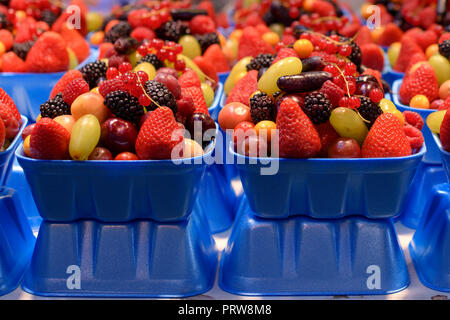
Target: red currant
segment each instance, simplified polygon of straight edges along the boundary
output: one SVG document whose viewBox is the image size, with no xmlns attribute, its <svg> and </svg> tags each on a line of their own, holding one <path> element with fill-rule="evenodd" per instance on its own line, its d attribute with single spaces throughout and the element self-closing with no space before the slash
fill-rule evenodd
<svg viewBox="0 0 450 320">
<path fill-rule="evenodd" d="M 346 64 L 344 68 L 344 73 L 349 76 L 353 75 L 355 74 L 357 70 L 356 65 L 350 62 L 346 63 Z"/>
<path fill-rule="evenodd" d="M 345 44 L 343 45 L 342 45 L 339 51 L 339 54 L 344 57 L 348 57 L 352 53 L 352 49 L 351 46 Z"/>
<path fill-rule="evenodd" d="M 131 63 L 127 62 L 123 62 L 119 67 L 119 72 L 123 74 L 127 73 L 127 72 L 132 70 L 132 66 Z"/>
<path fill-rule="evenodd" d="M 186 67 L 186 65 L 184 61 L 182 60 L 176 60 L 174 64 L 175 69 L 178 71 L 184 71 Z"/>
<path fill-rule="evenodd" d="M 370 91 L 369 96 L 370 100 L 375 103 L 379 103 L 383 98 L 384 97 L 383 93 L 380 89 L 376 88 L 375 88 Z"/>
<path fill-rule="evenodd" d="M 345 108 L 349 107 L 349 97 L 345 96 L 343 97 L 339 100 L 339 107 L 343 107 Z"/>
</svg>

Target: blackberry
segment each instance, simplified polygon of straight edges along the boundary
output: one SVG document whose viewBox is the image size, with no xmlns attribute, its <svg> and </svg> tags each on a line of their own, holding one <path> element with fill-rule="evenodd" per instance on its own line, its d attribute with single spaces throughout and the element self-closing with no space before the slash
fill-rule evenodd
<svg viewBox="0 0 450 320">
<path fill-rule="evenodd" d="M 46 22 L 51 28 L 52 26 L 58 18 L 58 17 L 56 14 L 49 10 L 45 10 L 41 12 L 40 20 Z"/>
<path fill-rule="evenodd" d="M 305 97 L 305 102 L 302 108 L 306 115 L 310 118 L 313 123 L 317 125 L 328 121 L 331 115 L 332 109 L 332 105 L 325 93 L 317 92 L 313 92 Z"/>
<path fill-rule="evenodd" d="M 208 34 L 198 35 L 195 36 L 199 43 L 201 47 L 202 53 L 204 53 L 210 46 L 214 44 L 219 44 L 220 46 L 220 41 L 218 36 L 217 33 L 206 33 Z"/>
<path fill-rule="evenodd" d="M 450 58 L 450 40 L 446 40 L 439 44 L 439 52 L 440 54 L 448 59 Z"/>
<path fill-rule="evenodd" d="M 26 41 L 28 42 L 18 43 L 14 43 L 12 47 L 12 51 L 19 57 L 23 60 L 25 60 L 28 54 L 35 42 L 33 41 Z"/>
<path fill-rule="evenodd" d="M 61 92 L 52 99 L 50 99 L 46 102 L 40 106 L 40 108 L 41 116 L 53 119 L 59 116 L 65 115 L 69 115 L 71 114 L 70 110 L 70 106 L 63 100 Z"/>
<path fill-rule="evenodd" d="M 154 66 L 156 70 L 161 68 L 164 67 L 164 63 L 160 60 L 158 58 L 156 54 L 147 54 L 146 56 L 141 59 L 138 63 L 139 64 L 146 62 L 147 62 L 151 64 Z"/>
<path fill-rule="evenodd" d="M 260 54 L 255 58 L 253 58 L 247 66 L 247 71 L 253 70 L 257 70 L 258 71 L 262 68 L 266 68 L 270 67 L 272 63 L 275 58 L 273 55 L 269 54 Z"/>
<path fill-rule="evenodd" d="M 151 110 L 155 110 L 158 106 L 165 106 L 169 108 L 176 114 L 178 108 L 177 107 L 176 99 L 169 89 L 163 84 L 157 81 L 148 80 L 145 85 L 146 91 L 153 101 L 155 101 L 158 105 L 152 102 L 148 109 Z"/>
<path fill-rule="evenodd" d="M 144 114 L 144 107 L 139 104 L 139 100 L 135 97 L 124 91 L 119 90 L 110 93 L 106 95 L 104 103 L 111 111 L 114 115 L 118 117 L 136 124 L 140 121 L 141 118 Z"/>
<path fill-rule="evenodd" d="M 252 121 L 256 124 L 262 121 L 268 120 L 271 121 L 275 121 L 275 115 L 276 111 L 275 104 L 271 97 L 270 97 L 265 93 L 259 92 L 255 94 L 250 98 L 250 108 Z"/>
<path fill-rule="evenodd" d="M 135 51 L 138 47 L 138 42 L 135 38 L 129 37 L 122 37 L 117 40 L 114 44 L 114 48 L 119 54 L 123 54 L 128 55 Z"/>
<path fill-rule="evenodd" d="M 127 22 L 121 21 L 111 28 L 105 35 L 105 42 L 113 43 L 113 44 L 119 39 L 125 37 L 129 37 L 132 31 L 131 27 Z"/>
<path fill-rule="evenodd" d="M 185 35 L 190 33 L 190 30 L 187 24 L 183 22 L 170 20 L 157 29 L 156 30 L 156 34 L 158 38 L 171 41 L 178 42 L 181 37 Z"/>
<path fill-rule="evenodd" d="M 383 113 L 381 109 L 376 103 L 372 102 L 369 98 L 365 97 L 360 97 L 361 103 L 360 107 L 358 109 L 359 114 L 366 120 L 370 122 L 366 122 L 367 127 L 370 129 L 378 117 Z"/>
<path fill-rule="evenodd" d="M 83 77 L 88 83 L 90 87 L 90 89 L 92 89 L 96 87 L 100 78 L 106 78 L 107 66 L 103 61 L 96 61 L 91 63 L 90 63 L 83 67 L 80 71 L 82 73 Z"/>
</svg>

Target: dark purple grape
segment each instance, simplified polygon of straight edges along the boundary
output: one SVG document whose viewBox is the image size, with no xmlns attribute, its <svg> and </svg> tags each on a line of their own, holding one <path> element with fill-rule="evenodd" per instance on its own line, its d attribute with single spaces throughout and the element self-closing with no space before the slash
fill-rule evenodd
<svg viewBox="0 0 450 320">
<path fill-rule="evenodd" d="M 302 72 L 315 71 L 322 71 L 325 67 L 326 66 L 325 62 L 323 58 L 319 56 L 315 56 L 302 60 L 302 66 L 303 64 Z"/>
<path fill-rule="evenodd" d="M 325 82 L 329 80 L 331 81 L 333 78 L 332 74 L 327 72 L 321 71 L 310 71 L 312 72 L 307 72 L 296 75 L 288 76 L 283 76 L 278 79 L 277 84 L 279 88 L 283 91 L 290 93 L 310 92 L 311 91 L 319 90 Z"/>
<path fill-rule="evenodd" d="M 198 139 L 198 138 L 195 131 L 196 124 L 198 126 L 200 123 L 202 131 L 201 136 L 201 141 L 197 141 L 200 145 L 204 144 L 203 137 L 205 132 L 209 130 L 214 130 L 216 129 L 216 125 L 214 121 L 210 116 L 203 113 L 195 113 L 188 119 L 187 123 L 187 127 L 186 129 L 190 132 L 192 140 L 193 139 Z M 207 145 L 210 142 L 206 142 Z"/>
<path fill-rule="evenodd" d="M 131 37 L 127 37 L 125 38 L 119 38 L 114 44 L 114 48 L 119 54 L 123 54 L 127 55 L 130 54 L 136 50 L 138 46 L 139 45 L 137 40 Z"/>
</svg>

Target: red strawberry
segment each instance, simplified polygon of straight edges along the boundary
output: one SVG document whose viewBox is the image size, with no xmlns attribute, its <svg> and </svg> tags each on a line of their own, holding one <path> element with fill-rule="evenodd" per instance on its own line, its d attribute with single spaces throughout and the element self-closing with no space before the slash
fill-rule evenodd
<svg viewBox="0 0 450 320">
<path fill-rule="evenodd" d="M 135 28 L 131 34 L 131 37 L 136 39 L 140 43 L 144 41 L 144 40 L 148 40 L 149 41 L 155 38 L 155 33 L 153 30 L 146 27 L 137 27 L 136 30 Z"/>
<path fill-rule="evenodd" d="M 26 10 L 27 6 L 27 1 L 23 0 L 11 0 L 9 3 L 9 7 L 16 10 Z"/>
<path fill-rule="evenodd" d="M 404 35 L 405 36 L 411 37 L 417 44 L 417 40 L 419 36 L 422 32 L 422 29 L 417 27 L 414 27 L 405 32 Z"/>
<path fill-rule="evenodd" d="M 208 48 L 203 55 L 203 58 L 211 63 L 215 68 L 217 72 L 226 72 L 230 71 L 230 67 L 228 61 L 221 48 L 219 44 L 214 44 L 209 47 Z"/>
<path fill-rule="evenodd" d="M 247 17 L 245 21 L 245 26 L 251 26 L 255 27 L 264 23 L 264 20 L 263 20 L 258 12 L 251 12 Z"/>
<path fill-rule="evenodd" d="M 205 15 L 198 15 L 193 18 L 190 22 L 190 29 L 193 35 L 194 34 L 204 34 L 211 33 L 215 32 L 215 24 L 214 20 L 210 17 Z"/>
<path fill-rule="evenodd" d="M 367 67 L 373 69 L 380 71 L 382 71 L 384 67 L 384 54 L 382 50 L 378 45 L 372 43 L 370 44 L 363 45 L 359 48 L 361 48 L 362 58 L 362 64 Z"/>
<path fill-rule="evenodd" d="M 32 132 L 30 142 L 30 153 L 32 158 L 46 160 L 63 160 L 67 158 L 70 140 L 70 133 L 61 125 L 55 121 L 49 118 L 42 118 L 35 126 Z"/>
<path fill-rule="evenodd" d="M 113 50 L 115 51 L 114 48 L 114 44 L 110 43 L 102 43 L 99 47 L 99 59 L 101 59 L 105 58 L 107 53 Z"/>
<path fill-rule="evenodd" d="M 359 32 L 355 40 L 356 43 L 360 46 L 367 44 L 373 43 L 371 34 L 370 30 L 367 26 L 363 26 L 359 31 Z"/>
<path fill-rule="evenodd" d="M 225 29 L 229 28 L 229 20 L 228 16 L 225 12 L 221 12 L 216 15 L 216 23 L 217 27 L 220 27 Z"/>
<path fill-rule="evenodd" d="M 239 60 L 245 57 L 250 56 L 255 57 L 260 54 L 265 53 L 275 54 L 275 49 L 263 40 L 259 33 L 255 28 L 251 27 L 247 27 L 243 29 L 243 33 L 239 41 L 238 54 L 238 58 Z"/>
<path fill-rule="evenodd" d="M 316 126 L 316 128 L 321 140 L 322 148 L 320 154 L 320 156 L 325 157 L 329 156 L 328 155 L 328 150 L 331 145 L 338 139 L 340 138 L 340 137 L 330 123 L 331 122 L 327 122 Z"/>
<path fill-rule="evenodd" d="M 271 32 L 271 30 L 268 26 L 267 28 L 267 25 L 263 22 L 258 24 L 255 26 L 255 28 L 259 33 L 261 37 L 266 33 L 269 32 Z"/>
<path fill-rule="evenodd" d="M 416 150 L 418 150 L 422 148 L 424 142 L 424 138 L 422 132 L 418 129 L 408 124 L 403 127 L 404 132 L 406 135 L 410 143 L 411 147 L 411 149 Z"/>
<path fill-rule="evenodd" d="M 211 1 L 205 0 L 203 1 L 202 1 L 197 5 L 197 9 L 201 9 L 206 10 L 209 17 L 210 17 L 214 20 L 216 20 L 216 15 L 214 5 Z"/>
<path fill-rule="evenodd" d="M 330 101 L 334 107 L 338 107 L 340 99 L 345 96 L 345 91 L 337 85 L 331 81 L 329 80 L 325 82 L 320 90 L 320 92 L 325 93 Z"/>
<path fill-rule="evenodd" d="M 390 46 L 392 43 L 401 41 L 402 35 L 403 37 L 403 32 L 397 25 L 393 23 L 388 23 L 385 27 L 379 39 L 378 40 L 378 44 L 384 46 Z"/>
<path fill-rule="evenodd" d="M 192 86 L 201 88 L 201 82 L 196 72 L 190 69 L 188 69 L 179 77 L 178 81 L 179 85 L 183 88 L 194 87 Z"/>
<path fill-rule="evenodd" d="M 445 151 L 450 152 L 450 112 L 448 109 L 446 112 L 440 128 L 440 138 L 442 146 Z"/>
<path fill-rule="evenodd" d="M 100 82 L 99 87 L 99 93 L 104 97 L 110 93 L 112 92 L 121 90 L 122 91 L 127 92 L 127 90 L 124 86 L 124 84 L 122 80 L 118 79 L 110 79 L 112 80 L 108 80 Z"/>
<path fill-rule="evenodd" d="M 195 108 L 194 112 L 203 113 L 209 115 L 209 113 L 207 105 L 202 91 L 201 88 L 194 86 L 186 88 L 182 88 L 182 95 L 190 95 L 194 102 Z"/>
<path fill-rule="evenodd" d="M 312 10 L 316 13 L 317 13 L 322 17 L 324 17 L 335 16 L 336 14 L 334 7 L 332 4 L 326 1 L 321 0 L 317 0 L 313 2 Z"/>
<path fill-rule="evenodd" d="M 140 129 L 137 139 L 135 149 L 139 159 L 146 160 L 162 160 L 171 159 L 172 149 L 184 140 L 182 131 L 176 132 L 179 128 L 178 124 L 175 119 L 172 110 L 166 107 L 161 107 L 153 111 L 150 114 Z"/>
<path fill-rule="evenodd" d="M 217 83 L 218 81 L 219 83 L 219 78 L 215 68 L 213 64 L 211 64 L 211 62 L 207 60 L 203 57 L 199 56 L 193 59 L 194 62 L 202 71 L 204 73 L 210 78 Z"/>
<path fill-rule="evenodd" d="M 388 113 L 384 113 L 378 117 L 368 134 L 364 142 L 362 149 L 362 154 L 363 158 L 376 158 L 399 157 L 403 157 L 410 156 L 412 153 L 411 145 L 406 135 L 398 118 L 394 114 Z"/>
<path fill-rule="evenodd" d="M 410 59 L 410 61 L 405 71 L 405 76 L 406 78 L 409 74 L 413 66 L 419 62 L 429 61 L 428 60 L 425 54 L 421 52 L 417 52 L 417 53 L 413 55 Z"/>
<path fill-rule="evenodd" d="M 431 65 L 427 62 L 423 62 L 417 67 L 413 67 L 409 76 L 404 79 L 399 91 L 400 101 L 404 104 L 409 105 L 410 100 L 416 95 L 422 94 L 426 96 L 430 100 L 428 101 L 433 101 L 438 98 L 439 94 L 439 85 L 434 71 Z"/>
<path fill-rule="evenodd" d="M 58 72 L 67 70 L 69 65 L 69 56 L 64 39 L 57 33 L 53 32 L 46 32 L 39 38 L 29 52 L 26 61 L 28 67 L 31 72 Z"/>
<path fill-rule="evenodd" d="M 14 40 L 14 38 L 11 32 L 5 29 L 1 29 L 0 32 L 0 40 L 5 46 L 6 51 L 9 51 L 12 47 Z"/>
<path fill-rule="evenodd" d="M 422 129 L 424 125 L 424 121 L 420 114 L 417 113 L 412 111 L 404 111 L 403 113 L 406 123 L 418 129 L 418 130 L 422 130 Z"/>
<path fill-rule="evenodd" d="M 431 6 L 427 6 L 425 7 L 420 9 L 419 14 L 418 12 L 418 17 L 422 27 L 426 29 L 428 28 L 435 22 L 436 18 L 436 8 Z"/>
<path fill-rule="evenodd" d="M 87 34 L 87 30 L 86 17 L 87 9 L 83 1 L 85 0 L 73 0 L 72 2 L 71 0 L 71 5 L 75 5 L 79 7 L 81 12 L 80 19 L 80 26 L 79 31 L 82 35 L 86 35 Z M 75 13 L 72 11 L 64 11 L 54 23 L 52 26 L 52 31 L 59 32 L 60 32 L 64 25 L 65 25 L 69 22 L 72 22 L 72 15 Z"/>
<path fill-rule="evenodd" d="M 250 70 L 244 77 L 238 81 L 228 95 L 226 102 L 226 104 L 233 102 L 239 102 L 244 104 L 248 106 L 250 97 L 254 92 L 258 90 L 257 86 L 257 82 L 258 70 Z"/>
<path fill-rule="evenodd" d="M 2 119 L 0 119 L 0 149 L 3 150 L 3 148 L 6 138 L 6 130 L 5 125 Z"/>
<path fill-rule="evenodd" d="M 21 117 L 19 112 L 12 98 L 1 88 L 0 89 L 0 103 L 1 103 L 7 106 L 9 115 L 10 114 L 13 114 L 14 116 L 17 120 L 21 120 Z"/>
<path fill-rule="evenodd" d="M 23 22 L 18 25 L 15 37 L 15 42 L 19 43 L 23 43 L 28 41 L 32 41 L 36 33 L 35 22 L 33 23 Z"/>
<path fill-rule="evenodd" d="M 80 71 L 76 70 L 71 70 L 66 73 L 57 83 L 52 90 L 50 97 L 50 98 L 54 98 L 58 93 L 62 93 L 65 89 L 73 80 L 78 79 L 83 79 L 83 77 Z"/>
<path fill-rule="evenodd" d="M 279 133 L 279 149 L 280 157 L 285 158 L 311 158 L 316 156 L 322 150 L 321 140 L 317 131 L 310 119 L 305 114 L 297 103 L 291 99 L 285 99 L 282 103 L 279 109 L 276 122 Z"/>
<path fill-rule="evenodd" d="M 442 34 L 439 39 L 438 43 L 440 44 L 446 40 L 449 40 L 450 38 L 450 32 L 448 32 L 443 34 Z"/>
<path fill-rule="evenodd" d="M 20 58 L 12 51 L 11 51 L 1 56 L 1 63 L 2 71 L 5 72 L 15 72 L 22 73 L 27 72 L 29 71 L 27 66 L 25 62 Z"/>
<path fill-rule="evenodd" d="M 427 30 L 429 31 L 420 32 L 422 33 L 418 34 L 416 41 L 417 43 L 422 49 L 424 51 L 431 45 L 438 42 L 438 37 L 435 32 L 431 31 L 433 30 Z"/>
<path fill-rule="evenodd" d="M 401 49 L 398 58 L 394 67 L 394 71 L 395 70 L 399 72 L 405 72 L 406 69 L 412 56 L 417 53 L 423 53 L 422 49 L 416 43 L 413 38 L 404 35 L 401 41 Z"/>
<path fill-rule="evenodd" d="M 90 54 L 90 47 L 88 42 L 84 38 L 78 31 L 74 29 L 70 29 L 66 27 L 63 27 L 60 33 L 62 37 L 66 42 L 67 46 L 74 52 L 77 58 L 78 62 L 81 62 L 88 58 Z"/>
<path fill-rule="evenodd" d="M 272 64 L 273 64 L 285 58 L 290 57 L 294 57 L 299 58 L 299 57 L 295 50 L 291 48 L 281 48 L 277 54 L 275 59 L 273 60 Z"/>
<path fill-rule="evenodd" d="M 89 84 L 83 79 L 75 79 L 66 87 L 62 94 L 62 99 L 66 102 L 70 107 L 74 101 L 81 95 L 85 93 L 89 92 Z"/>
</svg>

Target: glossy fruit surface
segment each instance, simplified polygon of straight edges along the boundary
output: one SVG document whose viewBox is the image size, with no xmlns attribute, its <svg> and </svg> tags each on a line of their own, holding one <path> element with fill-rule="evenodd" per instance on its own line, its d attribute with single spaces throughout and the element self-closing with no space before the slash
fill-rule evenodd
<svg viewBox="0 0 450 320">
<path fill-rule="evenodd" d="M 111 118 L 104 122 L 101 126 L 101 140 L 102 144 L 115 153 L 119 153 L 133 150 L 135 145 L 138 133 L 136 129 L 133 124 L 125 120 L 117 118 Z"/>
<path fill-rule="evenodd" d="M 89 92 L 79 96 L 72 104 L 71 109 L 71 113 L 75 120 L 77 120 L 86 115 L 90 114 L 96 116 L 99 122 L 101 123 L 105 121 L 109 113 L 108 108 L 104 104 L 104 98 L 99 94 Z"/>
<path fill-rule="evenodd" d="M 108 149 L 101 147 L 96 147 L 93 151 L 89 156 L 88 160 L 93 161 L 106 161 L 113 160 L 113 157 L 111 153 Z"/>
<path fill-rule="evenodd" d="M 220 127 L 224 130 L 230 130 L 235 128 L 240 122 L 247 121 L 252 121 L 249 107 L 241 103 L 237 102 L 233 102 L 228 104 L 220 111 L 218 120 Z"/>
<path fill-rule="evenodd" d="M 333 127 L 340 136 L 346 138 L 352 138 L 356 140 L 360 144 L 362 144 L 368 133 L 368 129 L 366 125 L 360 116 L 354 111 L 348 108 L 339 107 L 333 110 L 330 118 L 330 122 Z"/>
<path fill-rule="evenodd" d="M 340 138 L 331 145 L 328 150 L 328 154 L 329 158 L 361 158 L 361 150 L 359 145 L 357 141 L 353 139 L 349 138 Z"/>
<path fill-rule="evenodd" d="M 69 149 L 70 155 L 73 160 L 82 161 L 87 160 L 97 145 L 100 139 L 101 131 L 100 124 L 98 120 L 94 115 L 89 114 L 84 116 L 77 120 L 73 127 L 71 136 L 70 140 Z"/>
</svg>

